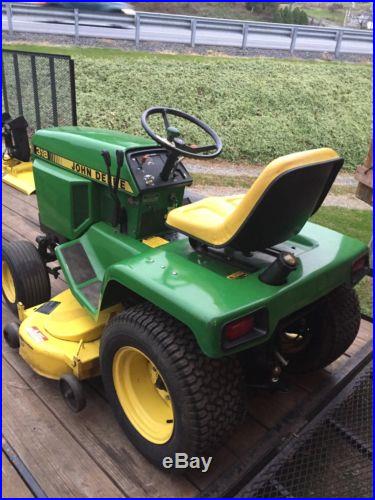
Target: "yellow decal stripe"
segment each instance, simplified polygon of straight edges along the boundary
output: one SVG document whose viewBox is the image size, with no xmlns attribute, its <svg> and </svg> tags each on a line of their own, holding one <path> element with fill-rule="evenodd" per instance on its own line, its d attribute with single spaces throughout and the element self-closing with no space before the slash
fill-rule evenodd
<svg viewBox="0 0 375 500">
<path fill-rule="evenodd" d="M 36 146 L 34 148 L 34 153 L 41 158 L 46 159 L 58 165 L 71 170 L 83 176 L 105 184 L 108 184 L 107 174 L 82 164 L 73 161 L 50 152 Z M 130 193 L 134 193 L 128 181 L 120 178 L 119 183 L 119 190 L 125 191 Z M 115 177 L 111 175 L 111 182 L 114 186 Z"/>
</svg>

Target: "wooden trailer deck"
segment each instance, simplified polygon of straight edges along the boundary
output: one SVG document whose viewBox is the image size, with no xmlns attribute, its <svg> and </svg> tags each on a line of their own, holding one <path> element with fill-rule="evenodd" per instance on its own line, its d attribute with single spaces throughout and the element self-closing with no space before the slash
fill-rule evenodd
<svg viewBox="0 0 375 500">
<path fill-rule="evenodd" d="M 290 379 L 288 392 L 249 391 L 247 420 L 214 456 L 212 465 L 207 473 L 197 471 L 178 476 L 156 470 L 133 447 L 119 428 L 105 399 L 100 381 L 86 382 L 87 406 L 80 414 L 73 414 L 62 399 L 56 382 L 47 380 L 33 373 L 16 352 L 3 345 L 3 497 L 33 497 L 38 493 L 50 497 L 181 497 L 234 495 L 256 469 L 276 453 L 292 434 L 297 433 L 326 403 L 371 358 L 372 340 L 372 324 L 363 319 L 359 334 L 355 342 L 342 357 L 326 369 L 317 374 Z M 3 239 L 8 240 L 27 239 L 33 242 L 39 233 L 35 196 L 26 196 L 7 186 L 3 186 Z M 66 286 L 64 279 L 52 279 L 53 293 L 61 292 Z M 11 321 L 12 315 L 3 304 L 3 322 Z"/>
</svg>

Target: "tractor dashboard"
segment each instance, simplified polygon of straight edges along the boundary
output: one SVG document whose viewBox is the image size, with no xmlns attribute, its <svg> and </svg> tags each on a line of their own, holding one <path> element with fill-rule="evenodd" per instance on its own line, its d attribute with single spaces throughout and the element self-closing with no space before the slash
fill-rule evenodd
<svg viewBox="0 0 375 500">
<path fill-rule="evenodd" d="M 144 149 L 128 152 L 127 157 L 127 163 L 134 179 L 140 192 L 149 191 L 168 186 L 186 186 L 191 185 L 192 179 L 181 161 L 176 162 L 175 166 L 171 174 L 167 180 L 163 180 L 161 174 L 168 159 L 168 150 L 161 148 Z"/>
</svg>

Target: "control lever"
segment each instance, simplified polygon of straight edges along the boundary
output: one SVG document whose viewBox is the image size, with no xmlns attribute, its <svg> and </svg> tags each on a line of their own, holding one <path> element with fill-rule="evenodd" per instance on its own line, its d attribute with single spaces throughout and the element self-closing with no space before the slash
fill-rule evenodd
<svg viewBox="0 0 375 500">
<path fill-rule="evenodd" d="M 118 225 L 122 209 L 120 201 L 118 197 L 118 189 L 121 170 L 123 166 L 124 162 L 124 152 L 120 150 L 116 150 L 116 155 L 117 167 L 116 176 L 112 184 L 111 165 L 111 159 L 110 154 L 107 150 L 103 150 L 101 153 L 105 163 L 107 171 L 107 180 L 108 186 L 111 196 L 114 201 L 115 205 L 112 222 L 113 227 Z"/>
<path fill-rule="evenodd" d="M 116 150 L 116 156 L 117 168 L 115 181 L 113 189 L 114 194 L 116 199 L 116 203 L 114 219 L 115 223 L 114 225 L 117 225 L 118 221 L 121 219 L 121 215 L 122 209 L 120 201 L 118 197 L 118 189 L 120 177 L 121 170 L 123 166 L 124 162 L 124 156 L 125 158 L 124 151 L 122 150 Z"/>
<path fill-rule="evenodd" d="M 111 162 L 110 153 L 106 150 L 102 150 L 101 152 L 101 156 L 103 157 L 107 170 L 107 182 L 109 182 L 110 190 L 111 190 L 110 176 L 111 174 L 110 170 L 111 166 Z"/>
<path fill-rule="evenodd" d="M 117 171 L 116 173 L 115 186 L 114 185 L 117 193 L 119 182 L 121 169 L 122 169 L 124 162 L 124 151 L 120 150 L 116 150 Z"/>
<path fill-rule="evenodd" d="M 172 172 L 176 167 L 179 158 L 179 154 L 177 152 L 173 151 L 169 151 L 167 157 L 167 159 L 160 175 L 160 178 L 164 181 L 168 181 L 169 178 Z"/>
</svg>

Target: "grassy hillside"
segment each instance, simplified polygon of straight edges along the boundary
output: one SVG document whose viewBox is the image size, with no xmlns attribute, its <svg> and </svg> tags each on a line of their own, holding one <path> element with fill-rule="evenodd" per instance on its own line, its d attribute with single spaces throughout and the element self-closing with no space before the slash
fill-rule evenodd
<svg viewBox="0 0 375 500">
<path fill-rule="evenodd" d="M 137 2 L 133 4 L 136 10 L 141 11 L 165 13 L 183 15 L 187 15 L 211 17 L 230 19 L 263 21 L 270 20 L 272 16 L 250 12 L 246 7 L 246 2 Z"/>
<path fill-rule="evenodd" d="M 262 21 L 273 22 L 273 12 L 265 11 L 257 12 L 251 11 L 246 8 L 246 2 L 135 2 L 134 7 L 139 11 L 155 12 L 184 15 L 190 15 L 212 17 L 243 20 Z M 290 4 L 304 9 L 308 15 L 313 17 L 318 21 L 322 19 L 327 21 L 331 21 L 335 24 L 342 25 L 345 17 L 346 4 L 342 4 L 342 8 L 335 10 L 329 10 L 329 6 L 332 2 L 294 2 L 281 2 L 280 8 Z"/>
<path fill-rule="evenodd" d="M 370 240 L 372 233 L 372 212 L 370 211 L 345 209 L 340 207 L 330 207 L 322 206 L 312 219 L 312 221 L 362 241 L 367 244 Z M 361 309 L 363 313 L 371 317 L 373 316 L 373 305 L 372 282 L 372 278 L 366 277 L 356 286 L 356 290 L 360 299 Z"/>
<path fill-rule="evenodd" d="M 211 125 L 224 140 L 223 159 L 265 164 L 275 157 L 296 151 L 324 146 L 335 148 L 344 156 L 347 168 L 353 169 L 366 156 L 371 124 L 371 65 L 289 60 L 191 56 L 129 53 L 118 50 L 48 47 L 48 52 L 71 53 L 76 62 L 77 98 L 79 123 L 83 125 L 114 128 L 134 133 L 141 133 L 140 116 L 143 110 L 156 104 L 180 108 L 196 115 Z M 30 50 L 46 50 L 46 47 L 29 46 Z"/>
<path fill-rule="evenodd" d="M 316 21 L 321 20 L 332 21 L 335 25 L 342 26 L 344 22 L 345 16 L 345 9 L 336 10 L 332 11 L 328 10 L 329 9 L 316 8 L 312 5 L 311 7 L 304 7 L 305 12 L 306 10 L 307 15 L 312 17 Z"/>
</svg>

